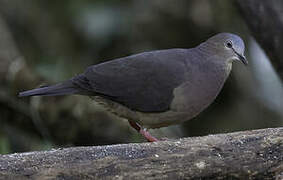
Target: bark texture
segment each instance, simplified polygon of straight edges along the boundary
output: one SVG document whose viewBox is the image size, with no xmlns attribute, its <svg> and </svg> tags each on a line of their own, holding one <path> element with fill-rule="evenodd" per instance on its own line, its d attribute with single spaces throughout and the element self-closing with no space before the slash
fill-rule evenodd
<svg viewBox="0 0 283 180">
<path fill-rule="evenodd" d="M 20 153 L 8 155 L 4 155 L 0 157 L 0 175 L 1 179 L 203 179 L 211 179 L 215 178 L 220 179 L 283 179 L 283 128 L 275 128 L 214 135 L 153 143 L 129 144 L 89 147 L 78 147 L 62 149 L 55 149 L 48 151 L 38 152 Z"/>
</svg>

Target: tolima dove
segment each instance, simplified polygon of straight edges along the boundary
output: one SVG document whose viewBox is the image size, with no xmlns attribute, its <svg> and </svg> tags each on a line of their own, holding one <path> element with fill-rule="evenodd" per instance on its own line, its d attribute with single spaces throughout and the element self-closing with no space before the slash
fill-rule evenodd
<svg viewBox="0 0 283 180">
<path fill-rule="evenodd" d="M 49 86 L 21 92 L 18 96 L 51 96 L 73 94 L 79 94 L 83 95 L 94 96 L 94 100 L 103 106 L 108 110 L 121 117 L 128 119 L 130 125 L 145 137 L 149 141 L 157 141 L 157 139 L 150 135 L 145 128 L 157 128 L 176 124 L 191 119 L 205 109 L 208 105 L 212 103 L 220 91 L 231 70 L 233 61 L 241 61 L 246 65 L 248 63 L 244 55 L 245 46 L 243 41 L 239 36 L 228 33 L 219 33 L 194 48 L 186 49 L 171 49 L 146 52 L 117 59 L 88 67 L 85 72 L 70 79 L 64 82 Z"/>
</svg>

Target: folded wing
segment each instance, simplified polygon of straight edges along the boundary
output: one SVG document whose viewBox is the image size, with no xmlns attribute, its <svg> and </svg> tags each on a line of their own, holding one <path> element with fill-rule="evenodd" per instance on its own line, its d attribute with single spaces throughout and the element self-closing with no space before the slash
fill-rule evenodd
<svg viewBox="0 0 283 180">
<path fill-rule="evenodd" d="M 180 49 L 169 49 L 171 50 L 166 50 L 147 52 L 114 60 L 89 67 L 84 73 L 72 79 L 73 84 L 88 92 L 93 92 L 93 94 L 97 94 L 120 103 L 134 110 L 145 112 L 160 112 L 168 110 L 173 98 L 173 90 L 183 82 L 185 81 L 185 76 L 188 70 L 185 64 L 186 54 L 188 50 Z"/>
</svg>

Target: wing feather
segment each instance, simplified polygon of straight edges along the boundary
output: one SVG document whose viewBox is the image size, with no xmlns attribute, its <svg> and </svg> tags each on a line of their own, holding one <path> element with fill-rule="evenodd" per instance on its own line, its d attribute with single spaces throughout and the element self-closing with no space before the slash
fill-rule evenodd
<svg viewBox="0 0 283 180">
<path fill-rule="evenodd" d="M 166 50 L 147 52 L 114 60 L 89 67 L 82 75 L 72 79 L 73 83 L 74 83 L 82 88 L 104 96 L 105 97 L 120 103 L 134 110 L 145 112 L 161 112 L 169 109 L 173 96 L 173 90 L 183 82 L 185 81 L 186 76 L 188 69 L 185 65 L 186 58 L 188 58 L 187 53 L 188 49 L 169 49 L 171 50 Z"/>
</svg>

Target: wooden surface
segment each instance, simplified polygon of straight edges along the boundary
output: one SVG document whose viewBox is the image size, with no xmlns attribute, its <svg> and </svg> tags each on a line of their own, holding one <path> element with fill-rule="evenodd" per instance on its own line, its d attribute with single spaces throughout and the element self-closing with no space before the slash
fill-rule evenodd
<svg viewBox="0 0 283 180">
<path fill-rule="evenodd" d="M 77 147 L 39 152 L 20 153 L 8 155 L 2 155 L 0 158 L 0 179 L 6 179 L 10 178 L 15 179 L 97 179 L 185 179 L 213 178 L 224 179 L 230 178 L 237 179 L 278 179 L 283 178 L 283 128 L 275 128 L 214 135 L 153 143 L 129 144 L 89 147 Z"/>
</svg>

